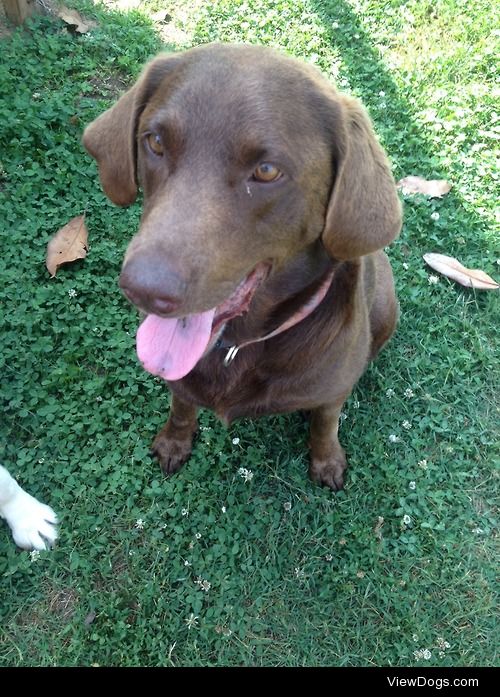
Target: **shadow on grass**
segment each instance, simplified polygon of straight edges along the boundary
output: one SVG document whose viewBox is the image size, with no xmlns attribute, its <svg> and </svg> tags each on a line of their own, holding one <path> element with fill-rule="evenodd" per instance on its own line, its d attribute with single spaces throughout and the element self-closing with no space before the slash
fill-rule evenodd
<svg viewBox="0 0 500 697">
<path fill-rule="evenodd" d="M 415 174 L 430 179 L 447 179 L 449 172 L 442 164 L 435 145 L 426 136 L 421 125 L 414 121 L 413 108 L 401 94 L 400 90 L 374 46 L 371 38 L 365 30 L 358 16 L 349 3 L 342 0 L 312 0 L 311 5 L 328 32 L 328 39 L 339 49 L 345 73 L 351 87 L 367 107 L 376 125 L 376 129 L 389 153 L 394 164 L 394 171 L 396 179 Z M 430 215 L 432 205 L 443 206 L 453 212 L 453 217 L 463 229 L 481 232 L 488 224 L 481 216 L 466 209 L 463 199 L 453 189 L 443 201 L 432 203 L 422 197 L 413 197 L 406 202 L 406 224 L 402 239 L 414 238 L 417 230 L 409 224 L 410 209 L 427 208 Z M 457 244 L 456 226 L 451 225 L 446 229 L 437 227 L 435 236 L 430 233 L 428 223 L 419 235 L 423 251 L 437 251 L 452 255 L 464 254 L 464 247 Z"/>
<path fill-rule="evenodd" d="M 374 47 L 371 39 L 364 29 L 358 17 L 348 3 L 341 0 L 334 2 L 317 2 L 313 0 L 312 5 L 327 30 L 331 43 L 338 47 L 349 83 L 354 91 L 368 108 L 372 117 L 377 124 L 377 131 L 383 134 L 384 140 L 393 157 L 397 157 L 397 166 L 403 176 L 406 172 L 408 165 L 418 159 L 421 170 L 434 167 L 431 144 L 427 142 L 416 123 L 412 120 L 412 109 L 401 96 L 399 89 Z M 404 130 L 393 126 L 405 123 Z"/>
</svg>

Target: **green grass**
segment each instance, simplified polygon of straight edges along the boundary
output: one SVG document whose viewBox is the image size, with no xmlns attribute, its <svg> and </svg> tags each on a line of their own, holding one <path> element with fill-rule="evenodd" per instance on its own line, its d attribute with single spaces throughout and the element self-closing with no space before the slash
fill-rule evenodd
<svg viewBox="0 0 500 697">
<path fill-rule="evenodd" d="M 450 254 L 499 278 L 494 220 L 498 175 L 494 168 L 499 106 L 494 85 L 499 26 L 493 2 L 456 0 L 367 1 L 229 0 L 183 3 L 184 17 L 178 21 L 176 2 L 167 4 L 181 35 L 176 47 L 214 40 L 268 43 L 312 62 L 367 105 L 398 177 L 410 174 L 451 179 L 453 191 L 440 201 L 406 196 L 404 229 L 389 251 L 397 282 L 402 315 L 397 335 L 363 377 L 346 406 L 340 434 L 350 460 L 346 489 L 337 496 L 307 481 L 307 426 L 298 414 L 236 423 L 228 430 L 208 411 L 201 415 L 202 430 L 189 465 L 167 481 L 148 454 L 149 444 L 168 414 L 168 391 L 138 367 L 133 342 L 138 319 L 116 287 L 123 251 L 139 222 L 140 205 L 124 210 L 113 207 L 100 191 L 95 166 L 79 145 L 82 128 L 112 102 L 160 46 L 160 29 L 145 13 L 166 6 L 157 0 L 128 15 L 81 4 L 100 24 L 89 36 L 72 36 L 53 18 L 40 18 L 0 42 L 0 232 L 2 242 L 0 299 L 2 314 L 0 461 L 35 495 L 52 504 L 62 518 L 58 548 L 35 559 L 15 548 L 6 529 L 0 529 L 0 666 L 54 665 L 235 666 L 495 665 L 497 661 L 495 573 L 498 442 L 498 294 L 468 291 L 444 279 L 433 285 L 421 257 L 427 250 Z M 44 266 L 45 244 L 58 228 L 85 209 L 90 233 L 91 253 L 50 280 Z M 237 474 L 240 466 L 253 471 L 251 482 Z"/>
</svg>

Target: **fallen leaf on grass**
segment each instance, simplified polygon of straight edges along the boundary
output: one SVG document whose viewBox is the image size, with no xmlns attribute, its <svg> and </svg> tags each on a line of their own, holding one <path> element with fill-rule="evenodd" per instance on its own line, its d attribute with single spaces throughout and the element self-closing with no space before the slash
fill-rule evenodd
<svg viewBox="0 0 500 697">
<path fill-rule="evenodd" d="M 451 184 L 444 180 L 426 180 L 420 177 L 411 175 L 402 179 L 397 183 L 397 187 L 401 189 L 404 194 L 412 194 L 419 193 L 424 194 L 430 197 L 442 197 L 449 192 L 451 188 Z"/>
<path fill-rule="evenodd" d="M 58 268 L 63 264 L 85 258 L 87 253 L 87 241 L 88 235 L 85 223 L 85 216 L 82 215 L 74 218 L 57 232 L 49 242 L 47 246 L 46 266 L 52 277 L 55 277 Z"/>
<path fill-rule="evenodd" d="M 77 33 L 82 34 L 88 33 L 93 28 L 97 26 L 97 23 L 91 20 L 84 20 L 77 10 L 67 8 L 63 6 L 56 14 L 70 27 Z"/>
<path fill-rule="evenodd" d="M 434 253 L 429 253 L 422 256 L 429 266 L 441 274 L 454 280 L 464 286 L 484 290 L 493 290 L 498 289 L 500 285 L 491 278 L 491 277 L 481 270 L 474 269 L 472 270 L 465 267 L 456 259 L 445 255 Z"/>
</svg>

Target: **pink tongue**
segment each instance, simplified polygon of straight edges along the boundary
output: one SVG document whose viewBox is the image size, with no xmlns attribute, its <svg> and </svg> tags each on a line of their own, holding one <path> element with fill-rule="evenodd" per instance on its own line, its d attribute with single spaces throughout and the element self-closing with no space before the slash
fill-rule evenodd
<svg viewBox="0 0 500 697">
<path fill-rule="evenodd" d="M 210 340 L 213 319 L 215 312 L 215 308 L 202 313 L 190 315 L 180 319 L 167 319 L 152 315 L 148 315 L 137 330 L 136 344 L 138 357 L 146 371 L 170 381 L 179 380 L 192 370 L 203 354 Z"/>
</svg>

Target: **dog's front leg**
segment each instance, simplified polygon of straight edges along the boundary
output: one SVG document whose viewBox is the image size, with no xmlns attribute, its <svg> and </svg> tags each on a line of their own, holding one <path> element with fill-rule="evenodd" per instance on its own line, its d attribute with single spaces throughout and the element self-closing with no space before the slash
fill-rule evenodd
<svg viewBox="0 0 500 697">
<path fill-rule="evenodd" d="M 197 421 L 197 408 L 173 395 L 169 420 L 155 438 L 152 448 L 159 460 L 163 471 L 167 475 L 173 474 L 179 470 L 191 454 L 193 437 L 198 428 Z"/>
<path fill-rule="evenodd" d="M 344 451 L 338 440 L 338 429 L 341 409 L 346 397 L 344 395 L 340 400 L 330 405 L 325 405 L 312 410 L 310 432 L 311 461 L 309 469 L 309 476 L 314 481 L 329 487 L 334 491 L 342 490 L 344 483 L 344 470 L 348 467 Z"/>
</svg>

